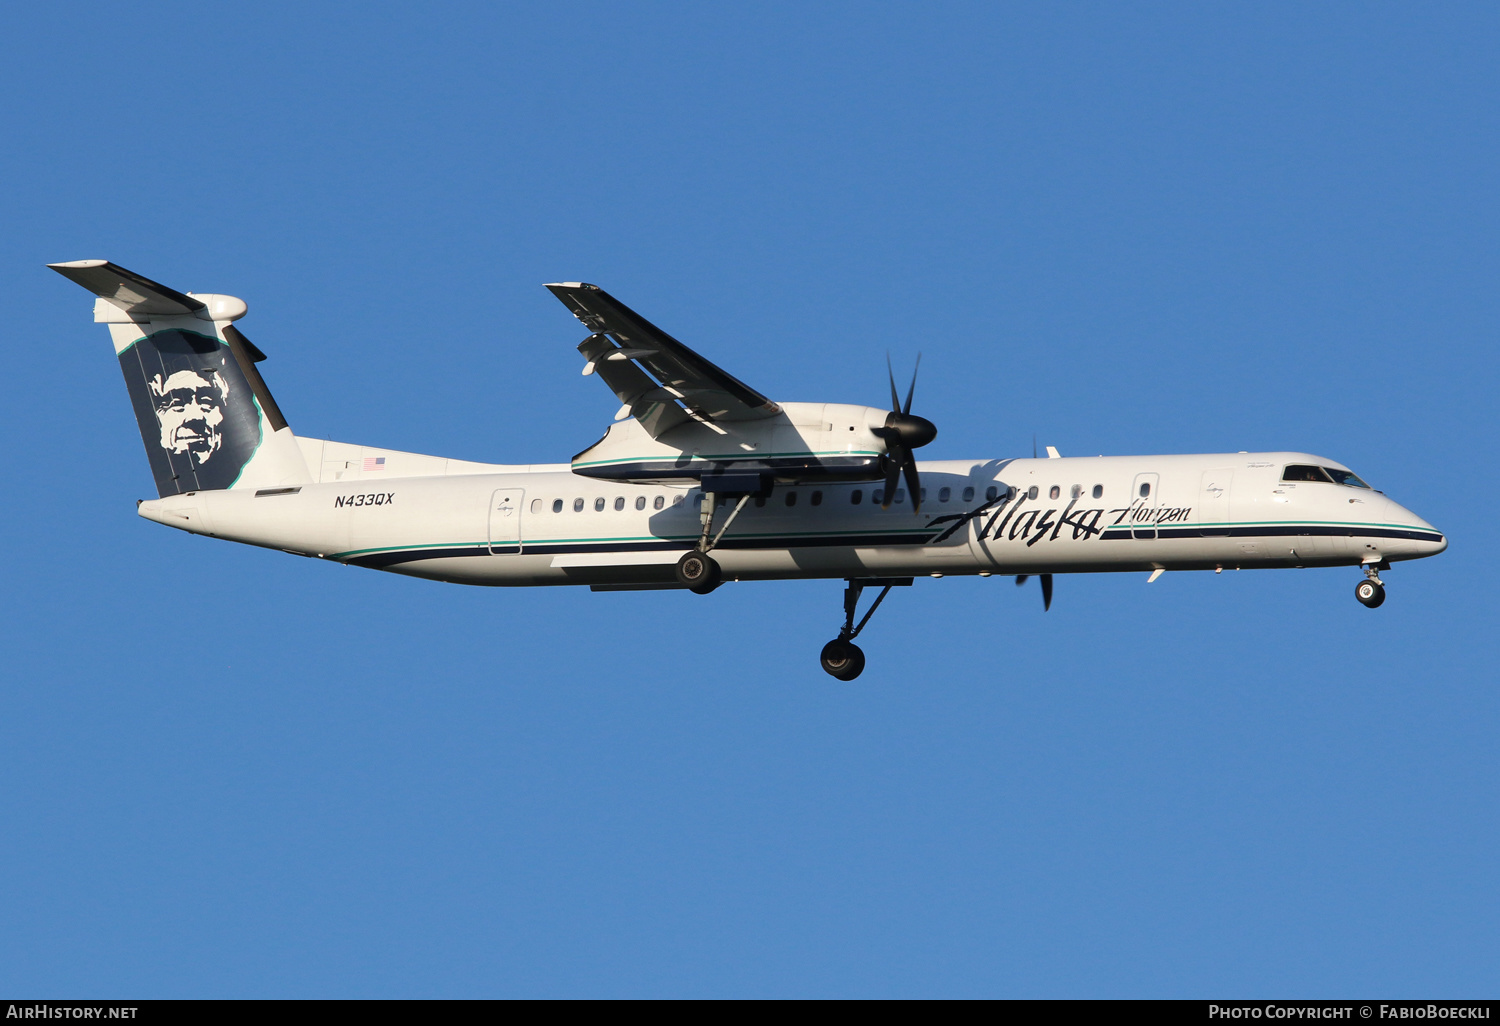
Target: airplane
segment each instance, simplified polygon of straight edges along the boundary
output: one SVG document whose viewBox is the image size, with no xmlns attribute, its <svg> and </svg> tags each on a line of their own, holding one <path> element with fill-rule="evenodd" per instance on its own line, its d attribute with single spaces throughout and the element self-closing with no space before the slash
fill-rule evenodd
<svg viewBox="0 0 1500 1026">
<path fill-rule="evenodd" d="M 820 652 L 821 667 L 837 680 L 853 681 L 866 666 L 856 640 L 891 590 L 927 576 L 1038 577 L 1045 611 L 1051 607 L 1055 574 L 1146 571 L 1152 583 L 1167 571 L 1346 566 L 1362 568 L 1355 598 L 1374 609 L 1386 598 L 1380 573 L 1396 562 L 1435 555 L 1448 547 L 1445 535 L 1337 462 L 1301 451 L 1065 458 L 1049 445 L 1045 457 L 918 461 L 915 452 L 935 439 L 937 426 L 912 411 L 916 372 L 902 401 L 888 361 L 891 407 L 773 401 L 658 328 L 595 285 L 576 282 L 545 285 L 584 326 L 582 375 L 600 378 L 622 405 L 602 437 L 566 463 L 509 465 L 465 461 L 294 435 L 259 371 L 265 356 L 235 325 L 248 305 L 232 295 L 180 293 L 103 259 L 47 265 L 95 295 L 94 321 L 108 325 L 159 495 L 136 503 L 139 516 L 180 530 L 335 562 L 451 583 L 499 586 L 587 585 L 594 591 L 681 589 L 707 595 L 727 581 L 843 579 L 844 624 Z M 878 596 L 857 619 L 862 593 L 879 588 Z"/>
</svg>

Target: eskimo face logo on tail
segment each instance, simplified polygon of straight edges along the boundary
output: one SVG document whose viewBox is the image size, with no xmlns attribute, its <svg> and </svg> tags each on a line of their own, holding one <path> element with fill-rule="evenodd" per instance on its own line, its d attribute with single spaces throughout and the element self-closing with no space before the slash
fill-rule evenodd
<svg viewBox="0 0 1500 1026">
<path fill-rule="evenodd" d="M 260 412 L 246 378 L 227 345 L 216 338 L 180 329 L 165 329 L 138 340 L 120 354 L 121 366 L 160 496 L 200 489 L 208 490 L 229 488 L 238 478 L 264 438 Z"/>
<path fill-rule="evenodd" d="M 158 374 L 148 382 L 160 431 L 160 447 L 175 455 L 190 454 L 195 468 L 207 463 L 222 447 L 225 410 L 229 394 L 229 385 L 221 372 L 206 370 L 180 370 L 167 377 Z"/>
</svg>

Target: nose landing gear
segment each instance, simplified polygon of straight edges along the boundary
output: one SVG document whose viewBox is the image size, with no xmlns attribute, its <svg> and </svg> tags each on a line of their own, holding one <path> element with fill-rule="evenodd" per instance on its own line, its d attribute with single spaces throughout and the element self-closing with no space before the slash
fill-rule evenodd
<svg viewBox="0 0 1500 1026">
<path fill-rule="evenodd" d="M 1365 564 L 1363 568 L 1367 578 L 1358 584 L 1356 590 L 1356 599 L 1368 608 L 1377 608 L 1385 601 L 1385 590 L 1383 584 L 1378 575 L 1379 564 Z"/>
<path fill-rule="evenodd" d="M 820 663 L 825 672 L 842 681 L 852 681 L 862 673 L 866 661 L 863 651 L 851 642 L 839 638 L 828 642 L 823 648 L 820 655 Z"/>
<path fill-rule="evenodd" d="M 866 661 L 863 651 L 852 642 L 863 630 L 892 587 L 912 585 L 914 578 L 868 578 L 864 579 L 848 579 L 844 599 L 846 618 L 837 638 L 827 643 L 820 652 L 820 663 L 825 672 L 842 681 L 852 681 L 862 673 Z M 861 593 L 866 586 L 883 587 L 881 592 L 859 623 L 855 625 L 854 618 Z"/>
</svg>

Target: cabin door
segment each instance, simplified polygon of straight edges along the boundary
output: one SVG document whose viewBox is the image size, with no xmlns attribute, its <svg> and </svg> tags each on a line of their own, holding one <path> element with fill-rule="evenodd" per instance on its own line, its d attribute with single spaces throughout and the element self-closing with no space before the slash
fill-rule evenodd
<svg viewBox="0 0 1500 1026">
<path fill-rule="evenodd" d="M 524 489 L 501 489 L 494 492 L 490 502 L 488 518 L 488 531 L 489 551 L 493 554 L 519 553 L 521 549 L 521 520 Z"/>
<path fill-rule="evenodd" d="M 1200 490 L 1198 498 L 1197 521 L 1200 526 L 1200 534 L 1204 537 L 1227 537 L 1230 532 L 1230 501 L 1233 472 L 1231 468 L 1222 468 L 1203 472 L 1200 481 Z"/>
</svg>

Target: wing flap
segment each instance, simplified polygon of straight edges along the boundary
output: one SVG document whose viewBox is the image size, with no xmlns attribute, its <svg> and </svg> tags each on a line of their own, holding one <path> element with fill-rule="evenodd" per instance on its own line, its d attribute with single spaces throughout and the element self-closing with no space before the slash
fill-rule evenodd
<svg viewBox="0 0 1500 1026">
<path fill-rule="evenodd" d="M 593 333 L 578 349 L 654 437 L 689 418 L 732 421 L 761 419 L 781 413 L 778 405 L 667 334 L 598 287 L 585 283 L 556 283 L 545 286 Z M 668 407 L 679 412 L 679 417 L 666 412 Z"/>
<path fill-rule="evenodd" d="M 659 396 L 661 386 L 640 367 L 629 359 L 616 360 L 609 357 L 619 352 L 606 334 L 595 333 L 578 346 L 579 351 L 594 367 L 597 374 L 654 438 L 690 419 L 685 410 L 670 398 Z"/>
</svg>

